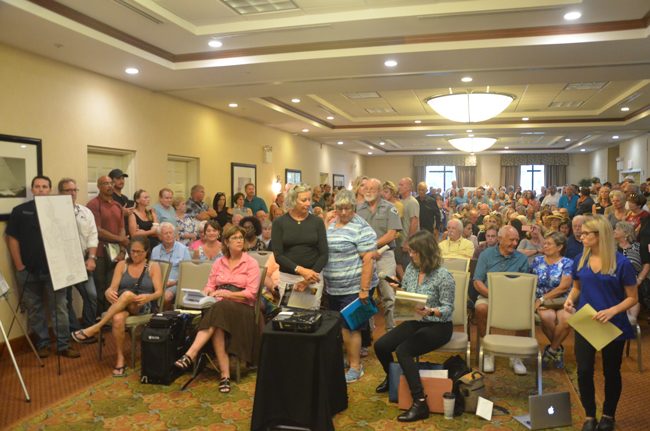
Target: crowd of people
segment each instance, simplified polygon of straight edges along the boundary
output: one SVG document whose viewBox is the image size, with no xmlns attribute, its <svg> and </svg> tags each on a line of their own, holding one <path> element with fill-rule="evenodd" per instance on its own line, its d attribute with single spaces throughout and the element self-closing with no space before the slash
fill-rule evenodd
<svg viewBox="0 0 650 431">
<path fill-rule="evenodd" d="M 548 342 L 543 349 L 543 367 L 564 367 L 564 340 L 571 334 L 567 321 L 574 310 L 589 302 L 598 312 L 596 320 L 613 323 L 624 333 L 602 350 L 606 382 L 602 419 L 595 419 L 593 372 L 595 350 L 577 334 L 575 344 L 581 400 L 587 415 L 586 429 L 613 429 L 616 406 L 621 390 L 620 366 L 624 340 L 632 337 L 641 304 L 650 305 L 648 274 L 650 270 L 650 221 L 646 198 L 650 193 L 650 180 L 638 186 L 630 177 L 617 184 L 593 179 L 591 188 L 572 185 L 543 187 L 540 194 L 517 187 L 461 187 L 454 181 L 446 191 L 404 178 L 397 183 L 359 176 L 350 190 L 323 185 L 289 185 L 267 205 L 250 183 L 232 197 L 230 208 L 226 194 L 218 191 L 208 205 L 204 186 L 194 185 L 187 200 L 165 187 L 158 192 L 158 202 L 152 206 L 147 190 L 138 189 L 131 200 L 122 193 L 128 175 L 116 168 L 97 180 L 99 194 L 84 206 L 78 203 L 76 180 L 61 178 L 57 191 L 72 198 L 89 281 L 57 292 L 53 291 L 33 199 L 13 209 L 5 234 L 40 357 L 50 354 L 43 299 L 46 295 L 56 316 L 57 350 L 66 358 L 80 355 L 68 342 L 92 343 L 104 324 L 111 321 L 118 347 L 113 376 L 120 377 L 126 373 L 122 344 L 125 316 L 155 311 L 162 297 L 163 308 L 173 308 L 181 260 L 214 261 L 204 292 L 218 301 L 202 320 L 194 344 L 176 364 L 181 369 L 191 369 L 203 344 L 212 341 L 222 373 L 219 391 L 230 392 L 229 352 L 255 364 L 255 328 L 247 326 L 259 285 L 260 269 L 246 251 L 271 250 L 263 296 L 265 314 L 272 315 L 287 292 L 307 308 L 319 308 L 322 302 L 338 312 L 357 298 L 363 302 L 379 298 L 387 332 L 373 346 L 386 373 L 395 352 L 413 396 L 413 406 L 397 419 L 408 422 L 429 416 L 414 358 L 445 344 L 451 336 L 454 295 L 453 279 L 444 266 L 444 259 L 458 258 L 472 260 L 471 309 L 480 337 L 486 334 L 490 272 L 516 272 L 537 274 L 535 309 Z M 353 383 L 364 376 L 363 359 L 372 343 L 373 320 L 358 328 L 343 327 L 347 383 Z M 423 319 L 396 324 L 393 314 L 396 285 L 388 280 L 400 279 L 402 289 L 428 295 L 427 306 L 418 310 Z M 34 196 L 49 195 L 52 183 L 48 177 L 35 176 L 30 187 Z M 79 291 L 84 304 L 81 321 L 72 310 L 72 288 Z M 157 261 L 170 262 L 171 270 L 165 285 Z M 509 361 L 516 375 L 528 372 L 520 358 Z M 485 355 L 484 371 L 494 372 L 494 357 Z M 377 392 L 387 391 L 387 379 L 378 385 Z"/>
</svg>

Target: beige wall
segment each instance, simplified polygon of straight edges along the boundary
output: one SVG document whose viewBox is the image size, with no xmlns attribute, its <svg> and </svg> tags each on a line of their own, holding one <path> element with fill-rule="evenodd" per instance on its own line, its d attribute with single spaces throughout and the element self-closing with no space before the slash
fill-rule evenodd
<svg viewBox="0 0 650 431">
<path fill-rule="evenodd" d="M 367 176 L 377 178 L 383 181 L 390 180 L 397 184 L 400 179 L 404 177 L 412 177 L 414 176 L 411 156 L 383 156 L 379 157 L 364 157 L 364 170 L 363 174 Z"/>
<path fill-rule="evenodd" d="M 570 154 L 569 159 L 569 166 L 567 166 L 567 182 L 571 184 L 578 184 L 579 181 L 584 178 L 592 178 L 591 172 L 590 159 L 588 154 Z"/>
<path fill-rule="evenodd" d="M 501 186 L 501 155 L 477 155 L 477 183 L 481 185 L 489 185 L 495 187 Z"/>
<path fill-rule="evenodd" d="M 42 139 L 43 171 L 55 182 L 64 175 L 76 178 L 81 189 L 80 196 L 86 196 L 87 146 L 135 150 L 135 176 L 129 179 L 156 196 L 159 189 L 165 185 L 166 166 L 168 154 L 200 158 L 200 182 L 205 185 L 209 198 L 217 191 L 230 191 L 230 162 L 257 164 L 258 194 L 268 200 L 271 196 L 271 184 L 277 174 L 284 182 L 284 168 L 300 169 L 306 182 L 317 183 L 321 172 L 334 173 L 345 175 L 347 181 L 363 172 L 363 157 L 231 116 L 205 107 L 190 103 L 0 45 L 0 133 Z M 13 284 L 12 267 L 6 246 L 3 240 L 0 244 L 0 269 Z M 263 164 L 263 145 L 273 146 L 273 164 Z M 6 307 L 0 307 L 0 319 L 8 321 Z M 4 232 L 6 223 L 0 223 L 0 230 Z"/>
<path fill-rule="evenodd" d="M 608 168 L 608 148 L 604 148 L 593 152 L 589 154 L 590 164 L 590 175 L 600 178 L 603 182 L 607 178 Z"/>
<path fill-rule="evenodd" d="M 641 171 L 641 179 L 643 180 L 650 175 L 648 175 L 649 154 L 648 147 L 650 143 L 650 134 L 646 134 L 619 144 L 619 156 L 623 158 L 623 171 L 632 169 Z M 619 181 L 625 175 L 619 175 Z"/>
</svg>

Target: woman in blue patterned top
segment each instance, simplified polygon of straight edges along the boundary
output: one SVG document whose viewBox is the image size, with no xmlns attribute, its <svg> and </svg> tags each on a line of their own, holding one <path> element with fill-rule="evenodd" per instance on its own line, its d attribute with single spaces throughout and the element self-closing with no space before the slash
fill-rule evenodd
<svg viewBox="0 0 650 431">
<path fill-rule="evenodd" d="M 422 230 L 412 235 L 408 240 L 409 252 L 412 261 L 405 271 L 401 286 L 404 291 L 428 295 L 426 307 L 415 310 L 423 319 L 405 321 L 387 333 L 375 343 L 375 352 L 387 376 L 394 351 L 408 383 L 414 401 L 410 409 L 398 417 L 398 421 L 409 422 L 428 418 L 429 412 L 418 369 L 414 358 L 441 347 L 451 339 L 453 329 L 452 316 L 454 307 L 455 283 L 449 271 L 441 266 L 442 259 L 438 245 L 431 232 Z M 388 377 L 376 388 L 377 392 L 388 392 Z"/>
<path fill-rule="evenodd" d="M 355 195 L 351 191 L 343 190 L 337 193 L 335 200 L 335 210 L 327 214 L 327 243 L 329 252 L 326 266 L 323 271 L 328 297 L 329 308 L 336 311 L 340 311 L 358 298 L 364 302 L 370 300 L 370 292 L 378 283 L 378 278 L 373 268 L 377 237 L 373 228 L 362 218 L 355 213 L 356 205 Z M 360 360 L 361 350 L 361 330 L 368 328 L 368 322 L 352 332 L 344 320 L 342 332 L 349 368 L 345 375 L 347 384 L 358 381 L 364 373 Z"/>
<path fill-rule="evenodd" d="M 551 343 L 544 348 L 543 361 L 543 366 L 547 368 L 552 364 L 557 368 L 564 368 L 563 355 L 564 351 L 562 343 L 571 331 L 567 322 L 570 316 L 562 307 L 572 283 L 572 274 L 573 260 L 562 256 L 567 240 L 565 235 L 559 232 L 551 232 L 545 236 L 542 249 L 543 255 L 535 257 L 531 266 L 531 273 L 538 276 L 536 295 L 535 309 L 540 318 L 542 330 Z"/>
</svg>

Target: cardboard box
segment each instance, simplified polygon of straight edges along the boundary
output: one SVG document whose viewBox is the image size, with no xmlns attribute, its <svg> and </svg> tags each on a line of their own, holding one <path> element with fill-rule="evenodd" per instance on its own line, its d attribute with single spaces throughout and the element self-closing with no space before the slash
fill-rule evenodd
<svg viewBox="0 0 650 431">
<path fill-rule="evenodd" d="M 452 391 L 452 380 L 447 378 L 441 378 L 421 377 L 421 379 L 424 391 L 427 397 L 427 402 L 430 413 L 443 413 L 443 393 Z M 413 401 L 408 384 L 404 375 L 401 375 L 398 392 L 398 407 L 403 410 L 408 410 L 411 406 Z"/>
</svg>

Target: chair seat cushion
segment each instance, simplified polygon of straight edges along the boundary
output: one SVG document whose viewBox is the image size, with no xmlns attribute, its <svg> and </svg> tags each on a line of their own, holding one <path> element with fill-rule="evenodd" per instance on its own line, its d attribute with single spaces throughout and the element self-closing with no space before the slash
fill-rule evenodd
<svg viewBox="0 0 650 431">
<path fill-rule="evenodd" d="M 450 341 L 438 349 L 436 350 L 443 351 L 464 351 L 467 349 L 468 335 L 464 332 L 453 332 Z"/>
<path fill-rule="evenodd" d="M 484 350 L 500 354 L 527 355 L 536 355 L 540 349 L 536 338 L 522 336 L 518 336 L 494 334 L 489 334 L 482 338 L 481 344 Z"/>
</svg>

